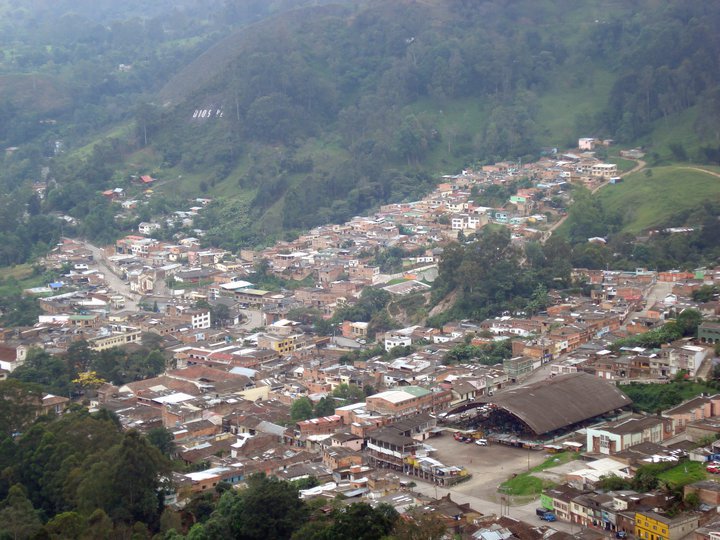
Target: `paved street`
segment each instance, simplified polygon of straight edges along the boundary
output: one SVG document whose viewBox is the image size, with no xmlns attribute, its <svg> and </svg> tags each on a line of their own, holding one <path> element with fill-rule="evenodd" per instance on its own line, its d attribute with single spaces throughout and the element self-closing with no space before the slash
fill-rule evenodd
<svg viewBox="0 0 720 540">
<path fill-rule="evenodd" d="M 129 285 L 114 273 L 106 263 L 104 252 L 99 248 L 88 242 L 82 242 L 84 246 L 93 253 L 94 262 L 102 273 L 109 288 L 126 298 L 125 305 L 125 309 L 131 311 L 137 310 L 137 305 L 140 298 L 140 295 L 131 291 Z"/>
<path fill-rule="evenodd" d="M 485 515 L 505 515 L 534 524 L 541 524 L 549 526 L 557 530 L 570 533 L 579 531 L 579 527 L 570 523 L 558 521 L 551 523 L 547 523 L 540 520 L 534 512 L 538 505 L 538 501 L 533 501 L 523 505 L 506 507 L 503 512 L 500 502 L 490 501 L 459 491 L 463 484 L 450 489 L 442 488 L 419 480 L 413 477 L 404 477 L 417 483 L 414 491 L 427 496 L 439 498 L 445 496 L 449 493 L 453 501 L 469 505 L 474 509 Z"/>
</svg>

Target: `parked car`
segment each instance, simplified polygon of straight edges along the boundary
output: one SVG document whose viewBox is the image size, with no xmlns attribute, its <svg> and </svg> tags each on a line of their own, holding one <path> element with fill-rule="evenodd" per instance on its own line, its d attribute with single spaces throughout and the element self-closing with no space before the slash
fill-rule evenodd
<svg viewBox="0 0 720 540">
<path fill-rule="evenodd" d="M 626 539 L 627 537 L 627 533 L 624 531 L 617 531 L 615 535 L 616 538 L 619 539 Z"/>
<path fill-rule="evenodd" d="M 715 474 L 720 474 L 720 466 L 716 465 L 709 465 L 705 468 L 708 473 Z"/>
<path fill-rule="evenodd" d="M 474 442 L 479 446 L 488 446 L 488 442 L 487 439 L 478 439 Z"/>
<path fill-rule="evenodd" d="M 540 518 L 540 519 L 545 521 L 552 522 L 557 521 L 557 519 L 554 513 L 544 508 L 538 508 L 536 509 L 536 513 Z"/>
</svg>

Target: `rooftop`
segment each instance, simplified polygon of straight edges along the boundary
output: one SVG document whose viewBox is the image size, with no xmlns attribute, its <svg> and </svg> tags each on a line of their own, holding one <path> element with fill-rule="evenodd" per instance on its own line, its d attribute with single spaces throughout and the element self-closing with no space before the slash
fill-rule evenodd
<svg viewBox="0 0 720 540">
<path fill-rule="evenodd" d="M 543 434 L 569 426 L 631 404 L 632 400 L 615 386 L 589 374 L 579 372 L 559 376 L 522 387 L 503 392 L 485 401 L 504 409 L 517 417 L 530 427 L 536 434 Z"/>
</svg>

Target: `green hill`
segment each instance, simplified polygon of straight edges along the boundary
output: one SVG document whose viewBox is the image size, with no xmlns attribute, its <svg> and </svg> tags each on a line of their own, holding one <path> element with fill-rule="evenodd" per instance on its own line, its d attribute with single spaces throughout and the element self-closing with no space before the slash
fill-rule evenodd
<svg viewBox="0 0 720 540">
<path fill-rule="evenodd" d="M 702 128 L 697 121 L 698 108 L 713 116 L 717 73 L 700 68 L 699 54 L 714 40 L 710 21 L 720 18 L 720 10 L 674 3 L 659 11 L 650 2 L 610 2 L 600 12 L 589 2 L 466 2 L 370 2 L 312 7 L 279 14 L 224 39 L 180 72 L 161 91 L 163 102 L 173 104 L 158 112 L 159 124 L 153 127 L 152 144 L 174 171 L 184 171 L 183 191 L 193 187 L 188 178 L 198 178 L 197 189 L 222 198 L 237 196 L 247 201 L 261 235 L 248 234 L 248 242 L 265 235 L 344 219 L 385 201 L 415 197 L 430 186 L 436 173 L 453 171 L 473 162 L 535 157 L 543 146 L 569 146 L 582 134 L 602 134 L 630 142 L 659 140 L 659 154 L 669 155 L 669 146 L 679 145 L 681 153 L 701 153 Z M 683 76 L 697 79 L 696 95 L 687 101 L 675 86 Z M 667 54 L 657 35 L 682 42 L 684 46 Z M 673 135 L 666 128 L 674 123 L 684 128 Z M 215 113 L 203 119 L 196 116 L 209 109 Z"/>
<path fill-rule="evenodd" d="M 638 234 L 654 227 L 686 224 L 684 218 L 689 219 L 693 210 L 697 209 L 709 201 L 720 201 L 720 175 L 717 168 L 704 170 L 690 166 L 668 166 L 651 168 L 652 175 L 648 177 L 646 172 L 639 172 L 628 176 L 620 184 L 608 186 L 599 192 L 598 196 L 603 208 L 609 213 L 618 216 L 622 225 L 620 232 Z"/>
<path fill-rule="evenodd" d="M 21 75 L 34 84 L 55 80 L 63 91 L 55 100 L 61 109 L 51 121 L 16 98 L 5 102 L 0 88 L 0 144 L 22 148 L 0 166 L 0 191 L 27 200 L 29 184 L 48 163 L 54 180 L 41 210 L 69 213 L 81 221 L 79 232 L 104 240 L 120 233 L 98 191 L 129 183 L 130 175 L 148 172 L 157 177 L 166 203 L 201 194 L 215 198 L 214 207 L 198 225 L 208 230 L 207 240 L 231 249 L 262 243 L 326 222 L 344 220 L 389 201 L 417 198 L 433 186 L 439 173 L 454 172 L 465 166 L 504 159 L 535 160 L 545 148 L 572 146 L 579 136 L 611 137 L 623 145 L 644 144 L 653 165 L 668 160 L 720 164 L 720 66 L 711 59 L 720 57 L 720 3 L 671 0 L 660 5 L 654 0 L 562 1 L 538 0 L 363 0 L 357 1 L 283 0 L 234 3 L 212 1 L 213 10 L 188 0 L 170 13 L 167 2 L 158 3 L 147 18 L 136 18 L 139 2 L 130 2 L 127 13 L 108 0 L 101 0 L 96 14 L 87 14 L 88 2 L 79 3 L 79 14 L 70 13 L 67 0 L 56 4 L 52 16 L 67 22 L 68 33 L 46 25 L 48 17 L 26 22 L 10 1 L 0 0 L 0 10 L 22 21 L 4 34 L 5 55 L 0 57 L 0 74 Z M 61 140 L 67 154 L 54 156 L 55 140 Z"/>
</svg>

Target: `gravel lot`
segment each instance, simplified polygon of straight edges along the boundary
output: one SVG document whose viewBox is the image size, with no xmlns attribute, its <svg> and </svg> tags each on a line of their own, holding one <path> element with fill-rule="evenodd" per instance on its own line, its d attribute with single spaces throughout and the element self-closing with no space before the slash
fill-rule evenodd
<svg viewBox="0 0 720 540">
<path fill-rule="evenodd" d="M 515 474 L 525 472 L 530 468 L 542 463 L 549 455 L 542 451 L 533 451 L 494 444 L 484 447 L 479 446 L 473 443 L 467 444 L 455 441 L 452 436 L 452 432 L 447 431 L 441 436 L 425 441 L 438 451 L 432 456 L 447 465 L 465 466 L 473 475 L 470 480 L 453 487 L 451 491 L 464 493 L 490 501 L 495 501 L 499 484 Z"/>
</svg>

